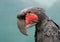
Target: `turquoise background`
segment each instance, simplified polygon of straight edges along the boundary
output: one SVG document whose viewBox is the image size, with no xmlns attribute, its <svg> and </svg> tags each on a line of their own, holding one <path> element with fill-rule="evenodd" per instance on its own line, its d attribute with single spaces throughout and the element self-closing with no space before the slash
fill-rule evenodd
<svg viewBox="0 0 60 42">
<path fill-rule="evenodd" d="M 16 17 L 19 12 L 26 7 L 35 6 L 44 8 L 46 10 L 46 14 L 50 17 L 50 19 L 54 20 L 59 26 L 60 24 L 60 0 L 56 0 L 56 1 L 52 6 L 48 6 L 51 4 L 45 5 L 37 3 L 39 2 L 39 0 L 37 0 L 38 2 L 36 2 L 32 0 L 0 0 L 0 42 L 34 42 L 34 35 L 35 29 L 34 28 L 36 27 L 33 27 L 29 29 L 28 28 L 29 36 L 26 36 L 20 33 L 18 28 L 17 25 L 17 18 Z"/>
</svg>

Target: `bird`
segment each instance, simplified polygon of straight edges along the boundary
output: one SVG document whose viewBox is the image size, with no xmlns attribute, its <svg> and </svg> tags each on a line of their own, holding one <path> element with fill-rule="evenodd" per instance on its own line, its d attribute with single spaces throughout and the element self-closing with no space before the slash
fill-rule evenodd
<svg viewBox="0 0 60 42">
<path fill-rule="evenodd" d="M 28 7 L 26 8 L 25 8 L 22 10 L 20 12 L 17 16 L 17 24 L 19 29 L 21 33 L 27 36 L 28 36 L 27 28 L 32 28 L 30 27 L 35 26 L 35 33 L 34 38 L 35 36 L 35 42 L 60 42 L 60 26 L 57 24 L 51 19 L 47 16 L 44 9 L 39 7 Z"/>
</svg>

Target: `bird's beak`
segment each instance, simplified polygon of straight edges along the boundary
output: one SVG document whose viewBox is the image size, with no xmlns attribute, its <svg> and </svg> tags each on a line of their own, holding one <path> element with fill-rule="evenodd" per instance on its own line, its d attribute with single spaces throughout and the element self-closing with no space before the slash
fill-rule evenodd
<svg viewBox="0 0 60 42">
<path fill-rule="evenodd" d="M 35 25 L 37 23 L 31 23 L 30 25 L 26 25 L 26 24 L 25 20 L 23 20 L 17 19 L 18 27 L 21 33 L 27 36 L 28 36 L 27 28 L 29 28 Z"/>
<path fill-rule="evenodd" d="M 21 33 L 27 36 L 28 35 L 27 31 L 25 27 L 26 27 L 26 24 L 24 20 L 17 19 L 19 20 L 17 20 L 18 26 L 18 27 Z"/>
</svg>

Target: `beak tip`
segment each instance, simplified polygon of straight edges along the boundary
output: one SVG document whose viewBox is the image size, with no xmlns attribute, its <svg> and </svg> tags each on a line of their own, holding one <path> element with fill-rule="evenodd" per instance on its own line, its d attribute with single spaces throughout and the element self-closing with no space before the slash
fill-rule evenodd
<svg viewBox="0 0 60 42">
<path fill-rule="evenodd" d="M 28 36 L 28 33 L 25 33 L 27 34 L 25 34 L 23 35 Z"/>
</svg>

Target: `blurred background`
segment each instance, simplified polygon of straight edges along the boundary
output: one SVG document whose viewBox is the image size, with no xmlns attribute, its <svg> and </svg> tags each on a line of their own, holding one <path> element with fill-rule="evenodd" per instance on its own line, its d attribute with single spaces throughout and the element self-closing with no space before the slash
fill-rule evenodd
<svg viewBox="0 0 60 42">
<path fill-rule="evenodd" d="M 46 13 L 50 18 L 51 19 L 55 21 L 59 26 L 60 24 L 60 0 L 0 0 L 0 42 L 34 42 L 34 37 L 35 27 L 33 27 L 29 29 L 28 28 L 29 36 L 26 36 L 20 33 L 18 28 L 17 25 L 17 18 L 16 18 L 18 13 L 23 9 L 27 7 L 36 6 L 36 7 L 40 7 L 44 9 L 45 9 Z"/>
</svg>

